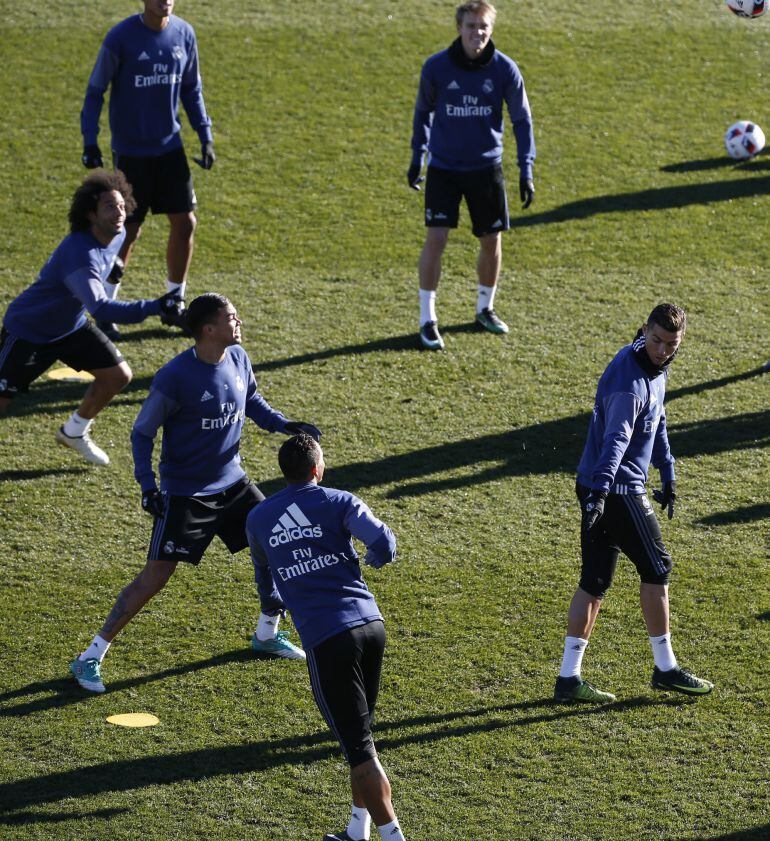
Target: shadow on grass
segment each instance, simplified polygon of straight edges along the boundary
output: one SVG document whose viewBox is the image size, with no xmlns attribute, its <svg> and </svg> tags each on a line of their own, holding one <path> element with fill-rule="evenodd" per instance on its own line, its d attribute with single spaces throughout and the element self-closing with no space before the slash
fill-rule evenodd
<svg viewBox="0 0 770 841">
<path fill-rule="evenodd" d="M 720 512 L 701 518 L 695 522 L 704 525 L 714 525 L 718 526 L 735 524 L 740 523 L 746 523 L 770 518 L 770 505 L 769 503 L 743 507 L 724 512 Z"/>
<path fill-rule="evenodd" d="M 21 470 L 16 470 L 0 471 L 0 482 L 8 481 L 15 482 L 28 481 L 50 476 L 66 475 L 71 474 L 79 474 L 87 472 L 87 468 L 83 467 L 70 467 L 66 468 L 60 468 Z"/>
<path fill-rule="evenodd" d="M 0 815 L 0 825 L 16 826 L 34 824 L 59 823 L 72 820 L 76 821 L 109 820 L 119 815 L 129 812 L 128 808 L 111 808 L 92 812 L 75 814 L 61 813 L 50 814 L 34 812 L 22 812 L 11 815 Z"/>
<path fill-rule="evenodd" d="M 701 184 L 672 186 L 627 193 L 596 196 L 571 202 L 544 212 L 512 218 L 510 222 L 512 228 L 518 228 L 585 219 L 599 214 L 619 212 L 637 212 L 685 207 L 692 205 L 702 205 L 770 194 L 770 175 L 752 178 L 747 177 Z M 758 162 L 752 169 L 766 169 L 770 164 Z"/>
<path fill-rule="evenodd" d="M 756 618 L 761 621 L 770 621 L 770 610 L 765 612 L 757 615 Z"/>
<path fill-rule="evenodd" d="M 768 841 L 770 838 L 770 823 L 750 829 L 707 837 L 703 835 L 682 837 L 677 841 Z"/>
<path fill-rule="evenodd" d="M 227 775 L 253 773 L 286 765 L 308 764 L 337 757 L 340 750 L 327 731 L 301 736 L 170 754 L 109 762 L 0 784 L 0 812 L 6 813 L 68 798 L 83 797 Z M 443 739 L 586 716 L 608 715 L 642 707 L 683 703 L 641 696 L 602 706 L 569 706 L 556 704 L 548 698 L 479 709 L 413 717 L 382 723 L 376 727 L 379 750 L 391 749 L 410 744 L 429 744 Z M 464 723 L 463 719 L 484 719 Z M 407 733 L 402 731 L 416 728 L 415 732 Z"/>
</svg>

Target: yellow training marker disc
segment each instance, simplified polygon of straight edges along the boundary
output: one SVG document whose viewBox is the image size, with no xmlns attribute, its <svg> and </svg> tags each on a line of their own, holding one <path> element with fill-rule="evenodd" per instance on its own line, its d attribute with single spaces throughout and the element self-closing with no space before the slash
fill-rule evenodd
<svg viewBox="0 0 770 841">
<path fill-rule="evenodd" d="M 147 713 L 129 713 L 125 714 L 119 714 L 110 716 L 106 718 L 107 722 L 113 724 L 126 727 L 133 727 L 137 728 L 153 726 L 159 724 L 159 720 L 155 715 Z"/>
<path fill-rule="evenodd" d="M 51 370 L 46 375 L 50 379 L 68 382 L 89 382 L 94 380 L 94 376 L 90 373 L 86 371 L 77 371 L 69 367 L 64 367 Z"/>
</svg>

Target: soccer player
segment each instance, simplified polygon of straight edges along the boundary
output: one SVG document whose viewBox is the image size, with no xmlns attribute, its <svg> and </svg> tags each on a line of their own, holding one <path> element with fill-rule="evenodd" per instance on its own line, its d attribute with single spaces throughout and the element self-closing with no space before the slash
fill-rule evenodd
<svg viewBox="0 0 770 841">
<path fill-rule="evenodd" d="M 650 462 L 659 470 L 663 491 L 654 490 L 654 498 L 672 519 L 676 497 L 675 470 L 667 436 L 664 400 L 668 368 L 684 337 L 686 322 L 685 311 L 670 303 L 656 305 L 632 344 L 621 348 L 600 378 L 585 447 L 578 468 L 576 491 L 582 508 L 581 538 L 582 566 L 580 581 L 569 608 L 568 625 L 561 668 L 554 690 L 557 701 L 614 702 L 615 695 L 598 689 L 581 678 L 581 661 L 603 600 L 613 578 L 618 557 L 621 550 L 634 564 L 641 579 L 640 600 L 654 659 L 652 688 L 675 691 L 696 697 L 712 692 L 713 684 L 680 667 L 673 652 L 670 638 L 668 584 L 673 561 L 663 542 L 659 525 L 645 491 Z"/>
<path fill-rule="evenodd" d="M 181 309 L 176 293 L 167 293 L 158 299 L 129 302 L 110 301 L 105 294 L 103 283 L 114 270 L 118 252 L 125 238 L 124 221 L 134 204 L 130 186 L 120 172 L 99 171 L 89 175 L 73 195 L 69 212 L 70 234 L 60 243 L 41 270 L 36 281 L 13 300 L 6 311 L 0 336 L 0 413 L 5 413 L 17 393 L 23 392 L 58 359 L 76 370 L 85 370 L 94 377 L 78 408 L 56 433 L 56 441 L 79 452 L 87 462 L 98 465 L 109 464 L 108 455 L 92 441 L 89 430 L 95 417 L 131 380 L 132 372 L 120 352 L 104 334 L 87 319 L 86 312 L 98 320 L 122 323 L 138 323 L 153 315 L 162 315 Z"/>
<path fill-rule="evenodd" d="M 174 0 L 144 0 L 144 11 L 120 22 L 107 33 L 90 77 L 81 116 L 81 128 L 84 146 L 82 161 L 87 168 L 102 167 L 103 157 L 98 142 L 99 122 L 105 91 L 111 86 L 109 117 L 114 166 L 124 172 L 133 189 L 137 205 L 126 221 L 127 236 L 119 254 L 123 263 L 127 264 L 148 210 L 167 215 L 170 227 L 167 249 L 167 291 L 176 292 L 184 300 L 188 270 L 192 256 L 196 200 L 190 171 L 182 143 L 178 115 L 180 99 L 201 144 L 201 157 L 193 159 L 204 169 L 210 169 L 215 161 L 211 124 L 204 105 L 196 39 L 193 28 L 185 21 L 172 15 Z M 185 329 L 184 311 L 164 315 L 164 323 Z M 116 298 L 120 277 L 115 277 L 106 286 L 109 297 Z M 114 325 L 105 322 L 102 329 L 114 340 L 120 336 Z"/>
<path fill-rule="evenodd" d="M 113 639 L 152 597 L 164 587 L 180 562 L 197 565 L 216 534 L 233 555 L 247 546 L 245 527 L 247 514 L 265 497 L 248 478 L 240 463 L 239 446 L 245 416 L 267 431 L 291 434 L 305 432 L 319 439 L 321 434 L 315 425 L 292 421 L 271 407 L 258 391 L 249 358 L 241 346 L 241 320 L 231 302 L 221 294 L 207 293 L 194 299 L 188 310 L 188 322 L 196 344 L 171 360 L 158 371 L 135 423 L 131 437 L 136 478 L 142 488 L 142 508 L 154 518 L 146 565 L 133 581 L 122 590 L 102 628 L 87 649 L 69 665 L 80 686 L 91 692 L 104 693 L 100 665 Z M 292 659 L 304 659 L 304 652 L 289 641 L 286 632 L 277 632 L 284 605 L 276 593 L 261 600 L 262 611 L 251 643 L 254 652 Z M 160 491 L 151 465 L 154 440 L 160 428 L 163 432 L 160 460 Z"/>
<path fill-rule="evenodd" d="M 324 836 L 324 841 L 361 841 L 369 838 L 373 820 L 383 840 L 404 841 L 392 804 L 390 783 L 378 759 L 370 730 L 378 693 L 385 642 L 384 620 L 363 579 L 352 536 L 367 546 L 364 562 L 378 569 L 395 558 L 396 541 L 389 527 L 376 518 L 362 501 L 348 492 L 320 487 L 325 467 L 322 449 L 309 435 L 298 435 L 285 441 L 278 452 L 279 465 L 289 485 L 253 509 L 247 518 L 247 534 L 262 599 L 274 598 L 277 590 L 293 618 L 306 652 L 312 692 L 322 715 L 339 742 L 349 764 L 353 806 L 347 829 Z"/>
<path fill-rule="evenodd" d="M 528 208 L 534 199 L 533 167 L 535 148 L 530 108 L 522 76 L 515 62 L 495 48 L 491 38 L 497 10 L 488 2 L 469 2 L 456 7 L 457 38 L 449 48 L 430 57 L 423 65 L 413 121 L 412 159 L 407 176 L 409 186 L 418 191 L 423 178 L 419 175 L 426 150 L 429 154 L 425 193 L 426 238 L 419 260 L 420 340 L 424 348 L 437 351 L 445 346 L 437 325 L 435 300 L 441 273 L 441 261 L 451 228 L 457 228 L 461 198 L 466 200 L 475 236 L 479 238 L 476 320 L 480 327 L 496 334 L 508 333 L 508 327 L 494 311 L 494 300 L 500 271 L 502 250 L 501 233 L 509 229 L 509 216 L 502 166 L 503 142 L 503 104 L 507 107 L 517 144 L 522 208 Z"/>
</svg>

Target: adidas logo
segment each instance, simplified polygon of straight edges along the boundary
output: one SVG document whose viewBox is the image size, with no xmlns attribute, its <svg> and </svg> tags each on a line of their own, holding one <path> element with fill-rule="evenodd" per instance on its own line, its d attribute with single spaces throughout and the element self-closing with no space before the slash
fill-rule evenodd
<svg viewBox="0 0 770 841">
<path fill-rule="evenodd" d="M 204 392 L 201 397 L 201 402 L 203 402 L 208 400 L 213 399 L 213 395 L 206 390 L 204 390 Z"/>
<path fill-rule="evenodd" d="M 269 542 L 270 546 L 274 547 L 307 537 L 322 537 L 323 533 L 320 526 L 311 524 L 296 503 L 291 503 L 273 528 Z"/>
<path fill-rule="evenodd" d="M 150 60 L 150 56 L 148 55 L 146 51 L 142 51 L 139 56 L 137 60 L 141 61 L 142 60 Z"/>
<path fill-rule="evenodd" d="M 447 86 L 448 91 L 449 90 L 459 90 L 460 88 L 459 84 L 454 80 Z"/>
</svg>

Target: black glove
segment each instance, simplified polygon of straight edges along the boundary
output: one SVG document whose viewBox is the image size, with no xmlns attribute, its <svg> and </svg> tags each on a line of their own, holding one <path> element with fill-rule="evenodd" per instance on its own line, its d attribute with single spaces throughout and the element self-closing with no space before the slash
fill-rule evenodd
<svg viewBox="0 0 770 841">
<path fill-rule="evenodd" d="M 285 424 L 285 431 L 291 435 L 306 434 L 313 438 L 316 442 L 320 442 L 320 440 L 322 433 L 315 425 L 309 423 L 290 421 Z"/>
<path fill-rule="evenodd" d="M 166 507 L 165 496 L 155 487 L 143 492 L 141 503 L 143 510 L 150 514 L 155 518 L 159 518 L 164 515 Z"/>
<path fill-rule="evenodd" d="M 97 144 L 90 144 L 84 146 L 82 157 L 81 159 L 84 166 L 89 169 L 100 168 L 104 166 L 101 150 Z"/>
<path fill-rule="evenodd" d="M 205 170 L 210 170 L 216 160 L 216 156 L 214 152 L 213 141 L 207 141 L 202 143 L 201 148 L 201 159 L 193 158 L 194 162 Z"/>
<path fill-rule="evenodd" d="M 583 528 L 588 532 L 592 530 L 603 514 L 607 493 L 603 491 L 591 490 L 583 502 L 582 507 L 583 512 L 582 519 Z"/>
<path fill-rule="evenodd" d="M 520 178 L 519 185 L 520 193 L 520 197 L 522 204 L 522 209 L 526 209 L 533 203 L 535 192 L 534 181 L 530 178 Z"/>
<path fill-rule="evenodd" d="M 653 497 L 655 501 L 661 505 L 661 510 L 668 508 L 668 520 L 672 519 L 674 512 L 674 506 L 676 499 L 676 481 L 664 481 L 662 484 L 662 490 L 653 490 Z"/>
<path fill-rule="evenodd" d="M 426 180 L 420 175 L 421 169 L 421 163 L 412 163 L 408 169 L 407 178 L 409 187 L 420 192 L 420 188 L 419 184 Z"/>
<path fill-rule="evenodd" d="M 125 263 L 120 257 L 116 257 L 112 268 L 107 279 L 109 283 L 116 284 L 120 283 L 124 273 Z"/>
<path fill-rule="evenodd" d="M 175 325 L 184 312 L 184 303 L 177 290 L 166 293 L 157 299 L 160 304 L 160 316 L 162 324 Z"/>
</svg>

